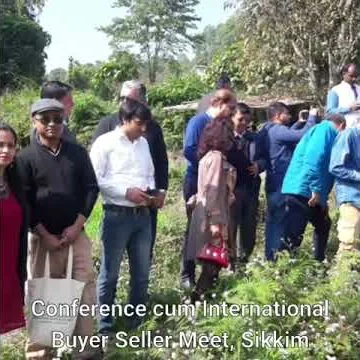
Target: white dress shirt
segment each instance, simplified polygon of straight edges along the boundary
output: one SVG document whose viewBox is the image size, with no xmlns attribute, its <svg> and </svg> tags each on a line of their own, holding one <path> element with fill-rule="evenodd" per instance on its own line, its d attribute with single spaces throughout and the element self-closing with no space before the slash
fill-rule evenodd
<svg viewBox="0 0 360 360">
<path fill-rule="evenodd" d="M 147 140 L 143 136 L 131 142 L 120 127 L 116 127 L 116 129 L 98 137 L 92 146 L 90 156 L 95 172 L 100 190 L 105 204 L 110 204 L 133 207 L 139 206 L 125 198 L 126 192 L 128 188 L 139 188 L 144 191 L 149 188 L 153 190 L 155 186 L 154 173 L 154 167 Z"/>
<path fill-rule="evenodd" d="M 338 96 L 338 108 L 349 108 L 355 103 L 360 103 L 360 86 L 356 84 L 353 85 L 353 88 L 348 82 L 343 81 L 334 87 L 333 86 L 333 90 Z M 360 111 L 350 111 L 344 114 L 346 121 L 346 128 L 355 127 L 360 127 Z"/>
</svg>

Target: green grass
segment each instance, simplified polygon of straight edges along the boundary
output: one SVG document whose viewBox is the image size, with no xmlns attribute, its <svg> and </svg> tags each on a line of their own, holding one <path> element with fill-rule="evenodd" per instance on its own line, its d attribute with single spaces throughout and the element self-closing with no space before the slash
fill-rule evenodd
<svg viewBox="0 0 360 360">
<path fill-rule="evenodd" d="M 307 228 L 304 243 L 300 252 L 293 259 L 284 253 L 275 264 L 263 261 L 264 238 L 263 234 L 264 224 L 260 223 L 258 229 L 257 245 L 249 264 L 243 269 L 234 274 L 222 271 L 218 285 L 209 295 L 208 301 L 212 303 L 243 304 L 272 304 L 276 301 L 291 304 L 314 304 L 328 299 L 330 305 L 330 313 L 328 318 L 310 317 L 224 317 L 204 317 L 200 309 L 194 319 L 180 316 L 158 318 L 150 316 L 140 330 L 152 330 L 160 334 L 171 334 L 174 338 L 175 347 L 168 349 L 118 349 L 114 346 L 105 359 L 123 359 L 166 360 L 170 359 L 191 360 L 240 360 L 245 359 L 278 360 L 282 359 L 299 360 L 358 360 L 360 351 L 360 259 L 357 255 L 346 256 L 339 262 L 333 261 L 338 244 L 336 237 L 336 225 L 337 213 L 332 202 L 332 211 L 333 227 L 327 251 L 327 262 L 321 265 L 312 259 L 311 226 Z M 158 226 L 158 236 L 155 248 L 154 263 L 150 278 L 150 309 L 155 303 L 166 304 L 179 304 L 185 301 L 188 294 L 181 292 L 178 286 L 180 254 L 182 240 L 186 222 L 181 187 L 183 172 L 183 164 L 176 159 L 171 169 L 171 186 L 166 207 L 159 213 Z M 309 337 L 310 348 L 296 348 L 278 349 L 256 348 L 245 349 L 241 344 L 241 335 L 250 329 L 269 331 L 275 330 L 281 335 L 286 334 L 295 335 L 302 333 Z M 181 333 L 189 330 L 199 333 L 228 334 L 230 344 L 234 345 L 233 352 L 226 348 L 186 349 L 176 346 Z M 101 218 L 101 206 L 98 202 L 86 227 L 86 231 L 94 241 L 93 256 L 97 270 L 99 261 L 99 233 Z M 24 336 L 2 347 L 0 353 L 1 359 L 23 359 Z M 129 282 L 128 263 L 126 257 L 121 268 L 117 297 L 119 301 L 126 302 Z M 123 329 L 123 319 L 119 318 L 116 324 L 118 332 Z M 264 198 L 262 193 L 260 219 L 263 220 Z"/>
</svg>

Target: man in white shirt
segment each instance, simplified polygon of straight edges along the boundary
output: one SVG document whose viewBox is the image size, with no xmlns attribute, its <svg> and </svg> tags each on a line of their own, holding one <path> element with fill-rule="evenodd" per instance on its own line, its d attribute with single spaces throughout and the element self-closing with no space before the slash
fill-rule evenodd
<svg viewBox="0 0 360 360">
<path fill-rule="evenodd" d="M 356 64 L 346 64 L 342 70 L 343 79 L 341 83 L 333 87 L 329 92 L 327 97 L 326 112 L 329 113 L 338 113 L 344 115 L 346 122 L 346 127 L 348 128 L 355 127 L 360 128 L 360 86 L 356 84 L 358 73 Z"/>
<path fill-rule="evenodd" d="M 128 253 L 131 277 L 129 303 L 134 306 L 146 303 L 149 277 L 151 245 L 151 224 L 149 208 L 155 202 L 159 200 L 156 193 L 149 191 L 155 189 L 154 172 L 154 167 L 147 140 L 143 136 L 147 125 L 151 120 L 151 112 L 146 106 L 134 100 L 128 100 L 121 105 L 120 112 L 123 123 L 111 131 L 98 137 L 92 147 L 90 155 L 104 203 L 104 211 L 101 234 L 102 248 L 100 272 L 98 280 L 98 304 L 112 306 L 115 298 L 120 265 L 125 249 Z M 100 333 L 105 335 L 113 332 L 113 319 L 111 315 L 105 316 L 100 316 Z M 129 319 L 129 328 L 135 328 L 141 323 L 141 319 L 135 316 Z"/>
</svg>

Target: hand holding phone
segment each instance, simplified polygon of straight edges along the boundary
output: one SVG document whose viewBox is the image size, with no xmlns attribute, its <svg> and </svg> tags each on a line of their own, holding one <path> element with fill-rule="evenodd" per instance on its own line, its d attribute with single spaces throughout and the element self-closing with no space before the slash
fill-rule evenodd
<svg viewBox="0 0 360 360">
<path fill-rule="evenodd" d="M 308 120 L 309 114 L 309 110 L 305 109 L 299 112 L 299 117 L 298 121 L 302 122 L 306 122 Z"/>
</svg>

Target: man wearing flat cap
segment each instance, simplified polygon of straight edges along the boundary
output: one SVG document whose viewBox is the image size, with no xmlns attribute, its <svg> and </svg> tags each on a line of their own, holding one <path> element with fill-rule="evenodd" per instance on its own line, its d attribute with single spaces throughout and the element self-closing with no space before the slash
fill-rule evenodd
<svg viewBox="0 0 360 360">
<path fill-rule="evenodd" d="M 155 171 L 155 184 L 156 188 L 162 196 L 159 196 L 161 200 L 156 208 L 152 207 L 150 211 L 152 227 L 152 248 L 153 248 L 156 236 L 157 214 L 157 210 L 163 206 L 168 185 L 168 161 L 167 152 L 162 130 L 159 124 L 152 118 L 151 122 L 147 125 L 146 131 L 144 135 L 148 142 Z M 146 89 L 145 85 L 140 80 L 130 80 L 123 83 L 120 95 L 120 105 L 128 99 L 133 99 L 147 106 Z M 101 119 L 95 131 L 92 139 L 92 143 L 101 135 L 115 129 L 123 121 L 119 117 L 119 113 L 115 113 Z M 151 256 L 152 256 L 153 250 L 152 249 Z"/>
<path fill-rule="evenodd" d="M 50 270 L 52 278 L 62 278 L 66 271 L 69 247 L 71 244 L 73 251 L 73 279 L 85 282 L 81 303 L 91 306 L 96 304 L 95 279 L 91 254 L 91 243 L 84 231 L 84 225 L 86 220 L 90 215 L 98 195 L 99 191 L 94 171 L 89 157 L 86 150 L 80 145 L 62 140 L 64 107 L 61 103 L 54 99 L 41 99 L 34 103 L 31 109 L 31 117 L 36 133 L 35 140 L 27 147 L 22 150 L 17 157 L 19 172 L 30 209 L 30 227 L 31 231 L 30 240 L 30 278 L 40 278 L 44 276 L 44 268 L 46 253 L 50 254 Z M 28 342 L 26 348 L 26 358 L 45 359 L 52 358 L 52 348 L 47 348 L 40 344 Z M 85 336 L 92 336 L 94 329 L 92 317 L 78 315 L 74 335 Z M 87 348 L 81 352 L 76 348 L 73 354 L 73 359 L 96 359 L 93 349 Z"/>
<path fill-rule="evenodd" d="M 62 139 L 71 142 L 76 143 L 76 136 L 70 131 L 68 126 L 69 118 L 71 114 L 74 104 L 72 94 L 72 88 L 70 85 L 63 83 L 59 81 L 47 81 L 42 85 L 40 93 L 40 97 L 43 99 L 55 99 L 63 105 L 63 115 L 64 123 L 62 135 Z M 31 142 L 35 141 L 36 137 L 36 131 L 34 128 L 30 136 L 30 140 Z"/>
</svg>

